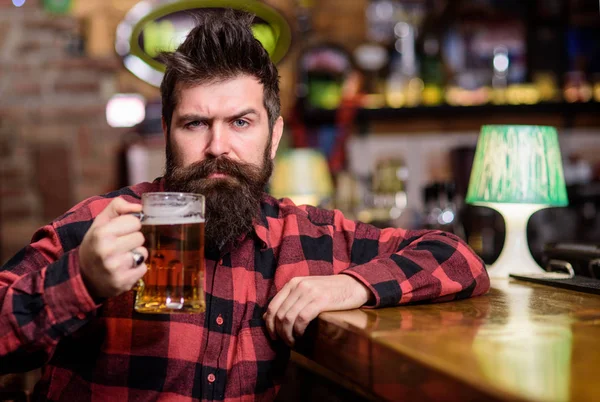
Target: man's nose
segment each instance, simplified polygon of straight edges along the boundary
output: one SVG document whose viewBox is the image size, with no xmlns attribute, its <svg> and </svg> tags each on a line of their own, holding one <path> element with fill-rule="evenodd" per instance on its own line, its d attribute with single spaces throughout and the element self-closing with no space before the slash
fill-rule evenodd
<svg viewBox="0 0 600 402">
<path fill-rule="evenodd" d="M 210 141 L 207 147 L 207 153 L 214 157 L 218 157 L 222 155 L 226 155 L 231 151 L 229 135 L 226 128 L 221 126 L 220 124 L 214 124 L 211 128 Z"/>
</svg>

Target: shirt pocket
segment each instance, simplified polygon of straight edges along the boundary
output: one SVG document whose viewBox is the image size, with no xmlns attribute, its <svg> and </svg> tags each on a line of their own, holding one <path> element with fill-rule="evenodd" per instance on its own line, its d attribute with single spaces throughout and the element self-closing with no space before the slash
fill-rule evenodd
<svg viewBox="0 0 600 402">
<path fill-rule="evenodd" d="M 243 323 L 242 327 L 237 337 L 236 355 L 233 366 L 240 388 L 240 397 L 252 395 L 256 396 L 267 397 L 270 395 L 274 398 L 276 390 L 280 383 L 280 379 L 283 375 L 284 367 L 280 367 L 280 363 L 284 356 L 278 356 L 277 347 L 278 342 L 271 341 L 269 337 L 263 319 L 253 319 Z"/>
</svg>

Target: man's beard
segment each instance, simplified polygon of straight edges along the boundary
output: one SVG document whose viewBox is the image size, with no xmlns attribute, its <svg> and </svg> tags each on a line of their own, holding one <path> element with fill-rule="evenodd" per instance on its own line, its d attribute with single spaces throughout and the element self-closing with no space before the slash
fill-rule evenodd
<svg viewBox="0 0 600 402">
<path fill-rule="evenodd" d="M 269 141 L 264 153 L 262 166 L 232 160 L 224 156 L 202 160 L 185 167 L 180 166 L 179 158 L 173 151 L 168 142 L 166 152 L 165 187 L 167 191 L 198 193 L 204 195 L 206 200 L 205 211 L 206 215 L 205 236 L 207 248 L 220 249 L 224 245 L 235 241 L 252 230 L 254 219 L 259 216 L 261 197 L 272 173 L 273 163 L 270 157 L 271 141 Z M 206 179 L 213 173 L 222 173 L 228 177 Z"/>
</svg>

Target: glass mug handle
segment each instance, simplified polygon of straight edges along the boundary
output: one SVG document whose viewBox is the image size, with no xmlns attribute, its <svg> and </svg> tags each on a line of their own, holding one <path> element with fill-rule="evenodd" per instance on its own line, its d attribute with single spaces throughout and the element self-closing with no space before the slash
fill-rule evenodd
<svg viewBox="0 0 600 402">
<path fill-rule="evenodd" d="M 144 285 L 142 278 L 140 278 L 137 282 L 132 288 L 133 291 L 137 293 L 138 291 L 143 289 Z M 144 211 L 140 212 L 134 212 L 129 214 L 133 216 L 134 216 L 140 220 L 142 223 L 144 220 L 145 216 L 143 212 Z"/>
<path fill-rule="evenodd" d="M 142 212 L 134 212 L 129 214 L 136 217 L 143 222 L 146 216 L 145 215 L 142 210 Z"/>
</svg>

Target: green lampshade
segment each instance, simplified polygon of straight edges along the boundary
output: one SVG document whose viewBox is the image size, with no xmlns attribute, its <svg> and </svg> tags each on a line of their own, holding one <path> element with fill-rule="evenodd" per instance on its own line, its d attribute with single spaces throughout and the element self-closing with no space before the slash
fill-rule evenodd
<svg viewBox="0 0 600 402">
<path fill-rule="evenodd" d="M 482 127 L 477 146 L 466 199 L 466 203 L 515 203 L 538 204 L 549 206 L 566 206 L 568 203 L 557 133 L 554 127 L 509 125 L 488 125 Z"/>
</svg>

